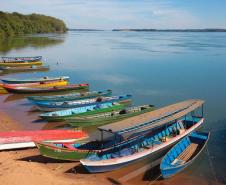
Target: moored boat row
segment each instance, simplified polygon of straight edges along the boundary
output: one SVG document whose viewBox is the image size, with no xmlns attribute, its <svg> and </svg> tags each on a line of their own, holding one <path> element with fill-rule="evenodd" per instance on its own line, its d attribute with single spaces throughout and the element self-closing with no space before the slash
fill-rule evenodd
<svg viewBox="0 0 226 185">
<path fill-rule="evenodd" d="M 169 178 L 184 169 L 196 159 L 208 142 L 209 137 L 209 133 L 196 132 L 204 123 L 203 110 L 204 100 L 193 99 L 170 105 L 156 110 L 154 105 L 144 105 L 130 106 L 132 103 L 132 95 L 128 94 L 122 95 L 113 95 L 112 90 L 94 91 L 89 91 L 89 84 L 85 83 L 75 84 L 70 84 L 68 75 L 58 77 L 47 77 L 24 79 L 3 78 L 0 87 L 8 93 L 22 94 L 26 97 L 28 102 L 25 106 L 33 106 L 41 112 L 39 116 L 43 121 L 53 122 L 61 122 L 72 128 L 78 129 L 91 126 L 97 128 L 98 134 L 95 140 L 87 140 L 88 134 L 81 130 L 46 130 L 32 131 L 0 132 L 0 150 L 33 147 L 36 145 L 42 155 L 49 158 L 72 161 L 78 161 L 91 173 L 96 173 L 116 170 L 146 159 L 151 163 L 162 159 L 160 166 L 163 178 Z M 33 71 L 45 69 L 41 61 L 42 57 L 9 57 L 0 62 L 0 68 L 4 71 Z M 48 111 L 48 113 L 43 113 L 43 111 Z"/>
</svg>

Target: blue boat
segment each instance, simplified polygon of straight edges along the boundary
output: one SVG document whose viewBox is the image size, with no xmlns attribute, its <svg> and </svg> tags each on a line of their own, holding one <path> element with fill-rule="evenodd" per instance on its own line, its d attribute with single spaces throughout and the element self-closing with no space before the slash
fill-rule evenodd
<svg viewBox="0 0 226 185">
<path fill-rule="evenodd" d="M 208 141 L 210 133 L 202 132 L 192 132 L 191 134 L 184 138 L 178 143 L 166 154 L 162 160 L 160 167 L 163 178 L 169 178 L 188 167 L 190 164 L 194 162 L 194 161 L 202 151 L 206 145 Z"/>
<path fill-rule="evenodd" d="M 116 110 L 120 110 L 124 108 L 125 108 L 126 104 L 120 104 L 116 102 L 114 103 L 105 103 L 97 105 L 92 105 L 70 109 L 63 110 L 57 111 L 41 114 L 38 116 L 41 118 L 48 121 L 64 121 L 71 117 L 83 115 L 92 115 L 101 113 L 110 112 Z"/>
<path fill-rule="evenodd" d="M 56 111 L 61 110 L 74 108 L 87 106 L 94 105 L 100 105 L 104 103 L 112 103 L 114 102 L 125 103 L 123 102 L 127 103 L 130 101 L 132 96 L 130 95 L 119 95 L 121 96 L 103 97 L 99 97 L 90 99 L 78 100 L 72 101 L 54 102 L 33 102 L 34 104 L 39 110 L 44 111 Z"/>
<path fill-rule="evenodd" d="M 79 160 L 82 164 L 89 172 L 94 173 L 110 171 L 118 169 L 141 160 L 147 160 L 151 163 L 157 163 L 169 150 L 173 146 L 183 138 L 200 127 L 204 123 L 203 112 L 203 105 L 204 101 L 200 100 L 188 100 L 171 105 L 137 116 L 125 120 L 99 127 L 97 128 L 101 133 L 101 142 L 112 137 L 115 143 L 114 147 L 110 149 L 104 149 L 99 153 L 90 155 L 85 159 Z M 202 111 L 197 113 L 195 110 L 201 108 Z M 120 144 L 124 141 L 124 145 Z M 104 139 L 105 134 L 106 138 Z"/>
<path fill-rule="evenodd" d="M 56 102 L 69 101 L 85 99 L 98 97 L 103 96 L 111 96 L 112 92 L 112 90 L 107 90 L 103 91 L 95 91 L 87 92 L 77 93 L 73 93 L 61 95 L 43 96 L 30 96 L 26 98 L 33 103 L 34 102 Z"/>
</svg>

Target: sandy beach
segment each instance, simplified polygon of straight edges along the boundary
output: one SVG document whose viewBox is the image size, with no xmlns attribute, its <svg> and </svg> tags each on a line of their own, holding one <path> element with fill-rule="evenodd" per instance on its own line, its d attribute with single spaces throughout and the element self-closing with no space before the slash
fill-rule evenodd
<svg viewBox="0 0 226 185">
<path fill-rule="evenodd" d="M 73 169 L 76 166 L 80 164 L 77 162 L 64 162 L 45 158 L 39 155 L 38 149 L 23 149 L 25 150 L 9 151 L 4 151 L 0 152 L 0 184 L 9 185 L 32 185 L 66 185 L 101 184 L 111 184 L 107 179 L 99 177 L 97 179 L 95 175 L 90 175 L 76 174 Z M 15 120 L 12 120 L 9 116 L 2 112 L 0 112 L 0 130 L 2 131 L 17 130 L 21 129 Z"/>
</svg>

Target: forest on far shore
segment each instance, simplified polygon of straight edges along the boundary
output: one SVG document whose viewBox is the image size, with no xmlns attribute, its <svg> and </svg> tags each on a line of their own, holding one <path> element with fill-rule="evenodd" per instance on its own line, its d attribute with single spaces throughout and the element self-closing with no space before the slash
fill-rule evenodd
<svg viewBox="0 0 226 185">
<path fill-rule="evenodd" d="M 67 30 L 65 23 L 62 20 L 49 16 L 38 14 L 32 13 L 34 14 L 24 15 L 16 12 L 10 13 L 8 13 L 0 11 L 0 38 L 3 37 L 7 37 L 11 36 L 27 34 L 40 33 L 45 33 L 62 32 L 66 32 Z"/>
</svg>

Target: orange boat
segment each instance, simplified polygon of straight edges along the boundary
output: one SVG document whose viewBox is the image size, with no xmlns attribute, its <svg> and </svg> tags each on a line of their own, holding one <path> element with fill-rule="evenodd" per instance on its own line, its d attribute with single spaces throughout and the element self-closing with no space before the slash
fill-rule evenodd
<svg viewBox="0 0 226 185">
<path fill-rule="evenodd" d="M 56 81 L 39 82 L 31 83 L 15 84 L 7 84 L 8 85 L 6 86 L 15 87 L 33 87 L 40 88 L 49 87 L 60 86 L 64 86 L 68 85 L 68 81 L 66 80 L 58 80 Z M 9 92 L 4 88 L 4 85 L 7 85 L 2 83 L 0 83 L 0 92 L 1 94 L 5 94 Z"/>
</svg>

